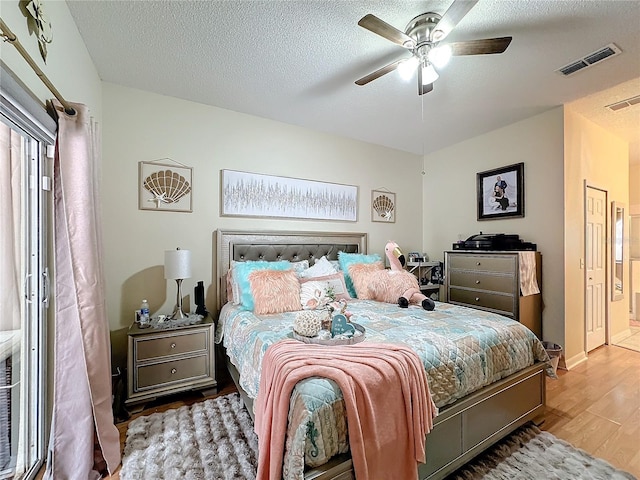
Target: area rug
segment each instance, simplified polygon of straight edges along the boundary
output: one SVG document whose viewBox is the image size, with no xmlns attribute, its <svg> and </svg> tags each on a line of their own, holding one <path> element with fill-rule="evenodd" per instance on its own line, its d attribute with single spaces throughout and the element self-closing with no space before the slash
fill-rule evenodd
<svg viewBox="0 0 640 480">
<path fill-rule="evenodd" d="M 181 408 L 137 418 L 129 424 L 120 476 L 122 480 L 157 479 L 178 480 L 186 479 L 253 480 L 256 475 L 258 445 L 252 422 L 238 394 L 234 393 Z M 597 459 L 531 424 L 527 424 L 447 478 L 454 480 L 480 479 L 491 480 L 567 480 L 572 479 L 613 480 L 634 480 L 635 476 L 616 469 L 604 460 Z"/>
</svg>

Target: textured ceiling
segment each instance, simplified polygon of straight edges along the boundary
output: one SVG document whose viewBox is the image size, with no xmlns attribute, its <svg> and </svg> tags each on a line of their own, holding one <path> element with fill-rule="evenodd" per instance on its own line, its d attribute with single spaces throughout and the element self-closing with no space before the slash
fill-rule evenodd
<svg viewBox="0 0 640 480">
<path fill-rule="evenodd" d="M 640 78 L 640 0 L 610 1 L 480 0 L 449 35 L 447 42 L 513 35 L 513 41 L 505 53 L 497 55 L 454 57 L 434 85 L 434 91 L 419 98 L 415 77 L 407 84 L 395 71 L 360 88 L 353 81 L 407 54 L 405 50 L 356 25 L 359 19 L 370 12 L 403 31 L 413 16 L 430 11 L 443 14 L 452 0 L 420 1 L 301 0 L 261 1 L 66 1 L 102 80 L 314 129 L 420 154 L 431 152 L 557 106 L 588 97 L 578 109 L 598 117 L 599 107 L 639 93 L 637 80 L 622 97 L 611 87 Z M 554 71 L 612 42 L 624 52 L 567 78 Z M 638 104 L 609 121 L 611 130 L 631 142 L 638 139 Z M 622 116 L 628 116 L 636 125 L 623 125 Z"/>
</svg>

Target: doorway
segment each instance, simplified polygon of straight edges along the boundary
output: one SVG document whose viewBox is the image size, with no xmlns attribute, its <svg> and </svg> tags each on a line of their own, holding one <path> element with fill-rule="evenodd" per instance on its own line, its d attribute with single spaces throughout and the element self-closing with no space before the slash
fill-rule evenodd
<svg viewBox="0 0 640 480">
<path fill-rule="evenodd" d="M 585 321 L 585 330 L 586 334 L 585 343 L 587 353 L 604 344 L 606 340 L 607 314 L 607 257 L 606 253 L 607 239 L 607 192 L 585 185 Z"/>
</svg>

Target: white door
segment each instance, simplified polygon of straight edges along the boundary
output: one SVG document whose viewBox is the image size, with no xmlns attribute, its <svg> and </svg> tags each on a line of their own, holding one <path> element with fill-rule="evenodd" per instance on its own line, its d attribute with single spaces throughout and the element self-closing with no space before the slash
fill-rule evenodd
<svg viewBox="0 0 640 480">
<path fill-rule="evenodd" d="M 586 275 L 585 308 L 586 335 L 587 353 L 605 343 L 606 309 L 606 230 L 607 206 L 606 192 L 589 187 L 586 187 L 585 215 L 586 219 L 585 242 L 585 261 Z"/>
</svg>

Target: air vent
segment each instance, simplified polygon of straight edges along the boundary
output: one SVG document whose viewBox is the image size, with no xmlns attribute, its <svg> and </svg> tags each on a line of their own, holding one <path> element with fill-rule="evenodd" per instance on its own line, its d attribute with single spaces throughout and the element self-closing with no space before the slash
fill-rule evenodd
<svg viewBox="0 0 640 480">
<path fill-rule="evenodd" d="M 568 76 L 586 68 L 590 67 L 603 60 L 618 55 L 622 53 L 621 49 L 612 43 L 579 59 L 555 71 L 564 76 Z"/>
<path fill-rule="evenodd" d="M 608 105 L 605 107 L 613 111 L 618 111 L 625 108 L 635 105 L 640 104 L 640 95 L 633 97 Z"/>
</svg>

